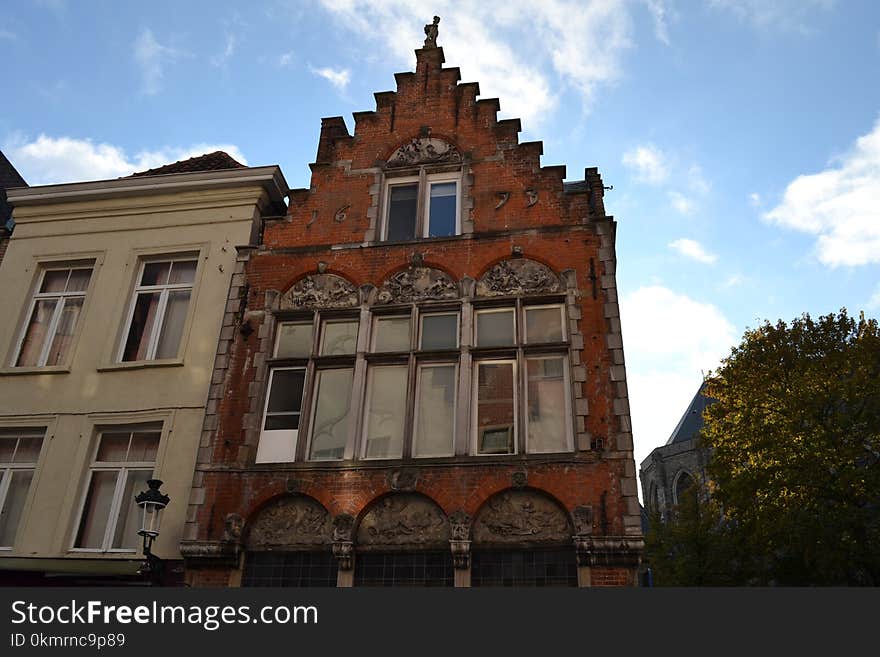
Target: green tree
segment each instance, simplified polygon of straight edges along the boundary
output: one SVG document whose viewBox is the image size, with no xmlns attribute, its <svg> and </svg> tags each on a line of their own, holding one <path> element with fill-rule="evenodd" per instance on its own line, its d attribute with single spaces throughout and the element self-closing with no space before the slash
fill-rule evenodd
<svg viewBox="0 0 880 657">
<path fill-rule="evenodd" d="M 880 334 L 876 320 L 852 319 L 844 310 L 813 320 L 807 313 L 788 324 L 782 321 L 746 331 L 742 342 L 710 377 L 707 394 L 719 400 L 705 411 L 704 444 L 714 451 L 707 471 L 712 483 L 711 495 L 723 507 L 724 525 L 743 553 L 748 583 L 790 585 L 880 585 Z"/>
</svg>

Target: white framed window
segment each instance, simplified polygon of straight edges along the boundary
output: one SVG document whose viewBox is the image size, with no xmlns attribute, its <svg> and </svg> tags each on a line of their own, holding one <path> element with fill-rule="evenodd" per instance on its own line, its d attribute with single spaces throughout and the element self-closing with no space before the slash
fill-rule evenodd
<svg viewBox="0 0 880 657">
<path fill-rule="evenodd" d="M 145 259 L 140 262 L 136 286 L 132 296 L 127 316 L 125 333 L 118 354 L 118 361 L 123 362 L 177 358 L 187 318 L 197 266 L 197 257 L 193 253 L 170 257 Z"/>
<path fill-rule="evenodd" d="M 314 321 L 300 322 L 282 322 L 278 325 L 274 355 L 277 358 L 308 358 L 312 355 Z"/>
<path fill-rule="evenodd" d="M 455 430 L 457 412 L 458 364 L 454 363 L 423 363 L 418 366 L 416 383 L 413 440 L 413 456 L 417 458 L 426 457 L 446 457 L 454 455 Z"/>
<path fill-rule="evenodd" d="M 112 552 L 137 552 L 140 539 L 137 533 L 140 521 L 139 509 L 134 500 L 137 494 L 147 489 L 147 481 L 152 478 L 161 435 L 161 427 L 156 425 L 145 425 L 103 429 L 99 434 L 90 468 L 73 543 L 73 550 Z"/>
<path fill-rule="evenodd" d="M 427 174 L 423 171 L 417 176 L 395 177 L 386 180 L 384 192 L 384 209 L 381 235 L 383 241 L 406 241 L 422 238 L 454 236 L 461 233 L 460 203 L 461 197 L 461 172 Z"/>
<path fill-rule="evenodd" d="M 395 315 L 389 316 L 379 315 L 373 317 L 372 344 L 372 351 L 376 353 L 385 352 L 402 352 L 410 350 L 411 340 L 411 317 L 407 315 Z"/>
<path fill-rule="evenodd" d="M 20 525 L 26 501 L 35 472 L 41 450 L 45 429 L 23 429 L 21 430 L 7 430 L 0 432 L 0 550 L 11 550 L 14 546 L 16 534 Z"/>
<path fill-rule="evenodd" d="M 475 442 L 472 452 L 478 455 L 511 454 L 517 453 L 518 426 L 517 364 L 516 360 L 486 360 L 476 362 L 473 389 L 473 419 Z"/>
<path fill-rule="evenodd" d="M 511 346 L 516 344 L 515 308 L 492 308 L 477 310 L 475 314 L 475 346 L 482 347 Z"/>
<path fill-rule="evenodd" d="M 363 459 L 382 459 L 401 458 L 403 454 L 406 414 L 408 365 L 379 365 L 369 367 L 367 375 L 363 449 Z"/>
<path fill-rule="evenodd" d="M 356 352 L 359 323 L 358 319 L 337 319 L 335 320 L 325 320 L 322 327 L 321 344 L 319 352 L 321 356 L 346 355 L 354 355 Z"/>
<path fill-rule="evenodd" d="M 572 447 L 570 420 L 571 415 L 569 390 L 568 359 L 565 355 L 525 356 L 526 430 L 526 448 L 529 453 L 547 453 L 569 451 Z"/>
<path fill-rule="evenodd" d="M 64 365 L 70 353 L 93 270 L 93 264 L 76 266 L 56 267 L 45 267 L 41 272 L 39 281 L 28 310 L 26 324 L 23 328 L 12 365 L 16 367 L 38 367 Z"/>
<path fill-rule="evenodd" d="M 264 411 L 262 428 L 256 456 L 256 463 L 291 462 L 295 460 L 297 441 L 300 426 L 307 373 L 305 367 L 274 368 L 270 371 L 268 389 Z"/>
<path fill-rule="evenodd" d="M 566 334 L 564 325 L 565 319 L 564 308 L 561 304 L 547 305 L 524 306 L 523 311 L 524 316 L 523 327 L 523 341 L 527 344 L 556 343 L 565 341 Z"/>
<path fill-rule="evenodd" d="M 339 460 L 343 458 L 348 436 L 353 378 L 353 368 L 319 369 L 315 375 L 314 398 L 311 415 L 311 435 L 307 457 L 309 461 Z"/>
</svg>

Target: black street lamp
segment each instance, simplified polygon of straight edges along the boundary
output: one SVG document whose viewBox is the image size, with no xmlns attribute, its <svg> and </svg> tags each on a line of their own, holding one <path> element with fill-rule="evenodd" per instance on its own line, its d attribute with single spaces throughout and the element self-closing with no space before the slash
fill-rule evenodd
<svg viewBox="0 0 880 657">
<path fill-rule="evenodd" d="M 143 509 L 141 526 L 137 533 L 143 538 L 143 552 L 145 559 L 137 573 L 151 577 L 153 585 L 159 585 L 162 580 L 163 560 L 152 553 L 151 549 L 153 542 L 159 533 L 162 512 L 170 500 L 169 496 L 161 493 L 159 489 L 163 482 L 156 479 L 147 480 L 148 490 L 140 493 L 135 498 L 135 502 Z"/>
</svg>

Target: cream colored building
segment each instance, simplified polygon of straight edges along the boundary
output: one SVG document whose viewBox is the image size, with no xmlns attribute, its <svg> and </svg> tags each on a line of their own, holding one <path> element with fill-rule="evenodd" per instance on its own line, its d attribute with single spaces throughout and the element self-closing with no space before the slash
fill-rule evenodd
<svg viewBox="0 0 880 657">
<path fill-rule="evenodd" d="M 129 177 L 114 180 L 13 189 L 7 193 L 17 224 L 0 272 L 0 582 L 30 584 L 74 579 L 79 582 L 135 580 L 140 559 L 139 517 L 132 497 L 146 488 L 145 479 L 159 478 L 170 499 L 153 552 L 165 560 L 176 560 L 211 381 L 220 334 L 235 335 L 235 325 L 222 326 L 230 286 L 242 285 L 236 270 L 236 246 L 254 243 L 263 216 L 283 214 L 287 186 L 279 167 L 243 167 L 223 153 L 215 153 Z"/>
</svg>

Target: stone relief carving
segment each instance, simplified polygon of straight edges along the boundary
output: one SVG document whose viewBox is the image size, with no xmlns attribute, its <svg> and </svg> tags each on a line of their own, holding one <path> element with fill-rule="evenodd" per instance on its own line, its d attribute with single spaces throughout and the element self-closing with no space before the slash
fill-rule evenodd
<svg viewBox="0 0 880 657">
<path fill-rule="evenodd" d="M 402 303 L 408 303 L 431 299 L 435 300 L 452 299 L 458 298 L 458 289 L 456 284 L 450 276 L 439 270 L 427 267 L 413 266 L 394 275 L 383 283 L 377 297 L 377 304 Z"/>
<path fill-rule="evenodd" d="M 470 531 L 471 519 L 469 515 L 463 511 L 460 510 L 455 512 L 449 517 L 451 532 L 451 539 L 455 541 L 463 541 L 469 539 Z"/>
<path fill-rule="evenodd" d="M 417 137 L 408 143 L 398 148 L 387 161 L 387 167 L 394 168 L 425 164 L 462 162 L 461 155 L 455 146 L 441 139 L 429 137 Z"/>
<path fill-rule="evenodd" d="M 473 527 L 473 539 L 479 543 L 565 542 L 571 541 L 571 532 L 569 522 L 563 510 L 550 499 L 529 491 L 509 490 L 496 495 L 486 503 L 476 517 Z"/>
<path fill-rule="evenodd" d="M 515 488 L 524 488 L 527 484 L 527 472 L 523 471 L 517 471 L 512 474 L 511 479 L 512 486 Z"/>
<path fill-rule="evenodd" d="M 418 471 L 406 469 L 408 470 L 400 470 L 392 472 L 388 475 L 389 484 L 392 490 L 399 491 L 411 491 L 415 489 L 418 479 Z"/>
<path fill-rule="evenodd" d="M 234 542 L 240 540 L 244 525 L 244 520 L 238 513 L 230 513 L 225 517 L 224 528 L 223 541 L 228 542 Z"/>
<path fill-rule="evenodd" d="M 492 268 L 477 282 L 476 291 L 477 296 L 489 297 L 493 296 L 527 294 L 538 294 L 559 292 L 562 288 L 558 277 L 546 266 L 535 261 L 522 258 L 501 261 Z"/>
<path fill-rule="evenodd" d="M 538 192 L 533 189 L 526 189 L 525 192 L 527 199 L 527 207 L 531 207 L 535 205 L 538 201 Z"/>
<path fill-rule="evenodd" d="M 280 297 L 279 302 L 279 309 L 283 310 L 294 309 L 301 309 L 349 307 L 355 307 L 359 305 L 358 290 L 352 283 L 339 276 L 324 273 L 308 276 L 302 279 Z"/>
<path fill-rule="evenodd" d="M 347 203 L 338 209 L 334 216 L 334 221 L 338 223 L 342 223 L 346 220 L 347 216 L 347 212 L 351 205 Z"/>
<path fill-rule="evenodd" d="M 431 501 L 419 496 L 403 494 L 386 496 L 371 508 L 361 521 L 357 531 L 357 543 L 364 546 L 445 544 L 450 538 L 450 527 L 445 515 L 439 507 Z"/>
<path fill-rule="evenodd" d="M 494 207 L 495 210 L 499 209 L 508 202 L 510 196 L 510 192 L 503 191 L 497 193 L 498 201 Z"/>
<path fill-rule="evenodd" d="M 572 515 L 574 523 L 575 535 L 588 535 L 592 533 L 593 512 L 591 507 L 587 506 L 578 506 L 573 510 Z"/>
<path fill-rule="evenodd" d="M 310 498 L 297 496 L 298 497 L 283 497 L 259 511 L 254 519 L 250 521 L 246 543 L 249 549 L 262 549 L 274 547 L 323 545 L 329 542 L 330 528 L 329 515 L 322 505 Z"/>
</svg>

